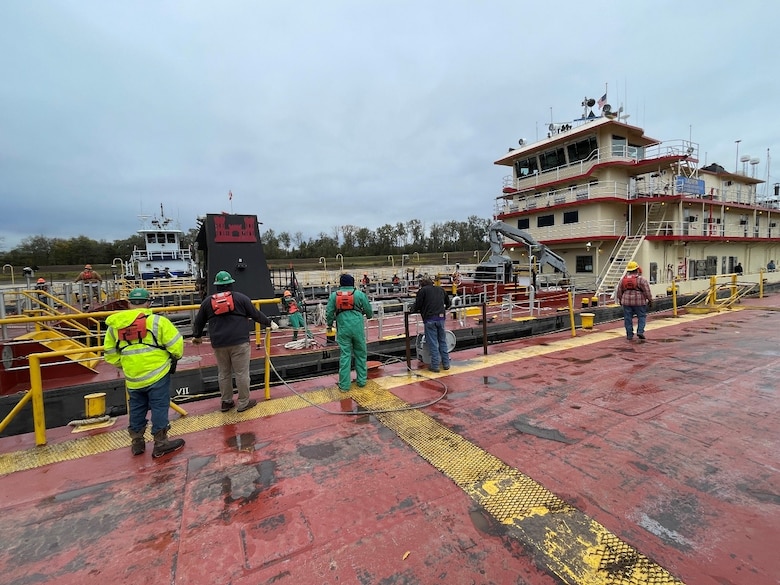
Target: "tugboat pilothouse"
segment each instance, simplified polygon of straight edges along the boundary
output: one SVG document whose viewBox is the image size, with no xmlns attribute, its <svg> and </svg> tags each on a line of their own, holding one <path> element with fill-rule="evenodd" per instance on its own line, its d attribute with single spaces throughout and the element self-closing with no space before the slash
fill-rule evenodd
<svg viewBox="0 0 780 585">
<path fill-rule="evenodd" d="M 198 272 L 197 264 L 190 246 L 184 247 L 181 241 L 183 233 L 174 223 L 172 219 L 166 217 L 161 203 L 160 208 L 160 217 L 154 216 L 139 216 L 143 226 L 137 231 L 144 239 L 144 248 L 135 247 L 130 260 L 125 263 L 125 277 L 133 279 L 150 280 L 161 278 L 185 278 L 196 277 Z"/>
</svg>

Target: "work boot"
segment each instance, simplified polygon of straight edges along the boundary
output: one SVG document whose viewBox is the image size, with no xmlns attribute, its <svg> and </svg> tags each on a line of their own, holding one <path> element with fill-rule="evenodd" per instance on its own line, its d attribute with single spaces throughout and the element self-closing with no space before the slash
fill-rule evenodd
<svg viewBox="0 0 780 585">
<path fill-rule="evenodd" d="M 131 451 L 133 456 L 142 455 L 145 451 L 144 431 L 135 431 L 128 429 L 129 434 L 131 438 Z"/>
<path fill-rule="evenodd" d="M 180 449 L 184 446 L 185 442 L 183 439 L 175 439 L 169 440 L 167 434 L 168 429 L 163 429 L 154 434 L 154 447 L 152 455 L 153 458 L 157 458 Z"/>
</svg>

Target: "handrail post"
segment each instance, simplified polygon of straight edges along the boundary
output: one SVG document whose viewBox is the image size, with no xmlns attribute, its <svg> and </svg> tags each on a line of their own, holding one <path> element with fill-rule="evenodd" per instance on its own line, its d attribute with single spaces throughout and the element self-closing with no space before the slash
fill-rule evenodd
<svg viewBox="0 0 780 585">
<path fill-rule="evenodd" d="M 269 401 L 271 397 L 270 386 L 270 369 L 271 361 L 270 363 L 271 347 L 271 328 L 267 326 L 265 336 L 265 370 L 264 374 L 265 390 L 265 399 Z"/>
<path fill-rule="evenodd" d="M 567 293 L 568 301 L 568 305 L 570 320 L 570 324 L 572 333 L 571 336 L 574 337 L 576 336 L 576 329 L 574 316 L 573 295 L 570 289 Z"/>
<path fill-rule="evenodd" d="M 30 354 L 29 360 L 31 388 L 34 429 L 36 445 L 41 446 L 46 445 L 46 430 L 43 400 L 42 379 L 40 365 L 40 356 L 36 354 Z"/>
</svg>

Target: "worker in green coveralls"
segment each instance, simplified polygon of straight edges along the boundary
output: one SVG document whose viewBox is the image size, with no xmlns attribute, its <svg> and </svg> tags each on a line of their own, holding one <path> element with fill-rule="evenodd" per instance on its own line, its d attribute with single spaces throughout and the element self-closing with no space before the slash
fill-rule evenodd
<svg viewBox="0 0 780 585">
<path fill-rule="evenodd" d="M 340 350 L 338 386 L 342 392 L 348 392 L 351 385 L 351 363 L 353 356 L 355 362 L 356 380 L 359 387 L 364 387 L 367 382 L 367 350 L 364 323 L 364 316 L 369 319 L 373 317 L 373 312 L 371 304 L 366 294 L 355 288 L 354 276 L 343 273 L 340 277 L 340 287 L 330 295 L 326 310 L 326 322 L 329 333 L 335 321 L 336 327 L 336 340 Z"/>
<path fill-rule="evenodd" d="M 282 303 L 284 311 L 288 316 L 289 325 L 293 330 L 293 341 L 297 340 L 298 336 L 298 330 L 301 328 L 305 328 L 305 324 L 303 316 L 300 311 L 296 300 L 292 295 L 291 290 L 285 290 L 282 299 Z"/>
</svg>

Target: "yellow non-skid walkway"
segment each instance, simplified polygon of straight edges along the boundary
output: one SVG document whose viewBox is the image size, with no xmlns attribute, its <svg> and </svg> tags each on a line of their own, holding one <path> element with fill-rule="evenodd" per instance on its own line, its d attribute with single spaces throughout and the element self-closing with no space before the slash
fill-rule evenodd
<svg viewBox="0 0 780 585">
<path fill-rule="evenodd" d="M 416 382 L 418 377 L 411 374 L 407 376 L 392 376 L 371 380 L 365 388 L 353 390 L 347 395 L 332 387 L 263 402 L 243 413 L 217 412 L 185 417 L 172 421 L 170 435 L 177 436 L 336 401 L 347 396 L 369 411 L 396 411 L 376 413 L 378 420 L 393 431 L 422 457 L 448 477 L 499 522 L 507 526 L 511 536 L 518 539 L 529 550 L 536 551 L 535 561 L 566 583 L 581 585 L 625 585 L 682 583 L 585 514 L 569 505 L 529 477 L 448 429 L 421 411 L 415 410 L 388 390 Z M 126 430 L 122 429 L 16 452 L 0 454 L 0 475 L 129 447 L 130 440 Z M 622 328 L 603 331 L 595 329 L 578 336 L 515 350 L 503 351 L 470 360 L 466 366 L 454 366 L 451 371 L 429 377 L 442 377 L 588 345 L 623 336 Z M 704 314 L 654 320 L 648 324 L 647 331 L 708 318 L 713 315 Z"/>
</svg>

